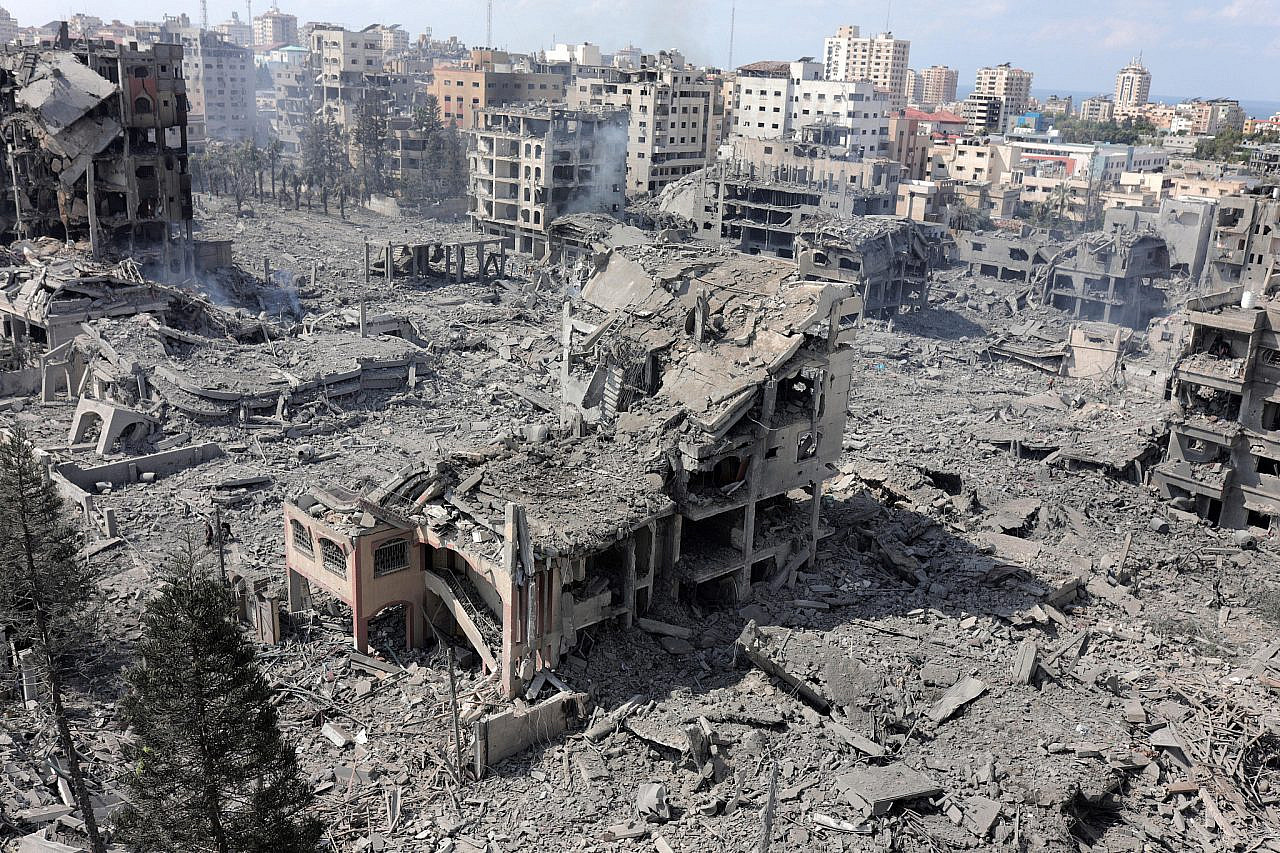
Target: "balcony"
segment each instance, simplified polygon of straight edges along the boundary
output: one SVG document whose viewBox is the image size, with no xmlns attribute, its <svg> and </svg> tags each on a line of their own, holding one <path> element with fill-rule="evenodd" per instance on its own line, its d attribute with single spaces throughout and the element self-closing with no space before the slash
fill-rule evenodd
<svg viewBox="0 0 1280 853">
<path fill-rule="evenodd" d="M 1190 438 L 1203 440 L 1221 446 L 1230 447 L 1243 430 L 1238 422 L 1209 415 L 1197 414 L 1188 414 L 1181 423 L 1174 426 L 1172 431 Z"/>
<path fill-rule="evenodd" d="M 1175 370 L 1175 377 L 1181 381 L 1187 382 L 1242 395 L 1245 378 L 1246 360 L 1241 358 L 1218 357 L 1202 352 L 1186 356 L 1178 364 Z"/>
<path fill-rule="evenodd" d="M 1220 501 L 1226 492 L 1230 478 L 1230 469 L 1221 463 L 1203 463 L 1199 464 L 1171 460 L 1159 463 L 1153 470 L 1157 478 L 1162 478 L 1169 483 L 1193 494 L 1206 496 Z"/>
</svg>

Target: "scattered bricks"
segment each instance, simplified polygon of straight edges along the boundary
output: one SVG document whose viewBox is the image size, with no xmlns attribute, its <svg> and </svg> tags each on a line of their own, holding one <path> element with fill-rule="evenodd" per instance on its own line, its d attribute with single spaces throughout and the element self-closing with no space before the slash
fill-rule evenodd
<svg viewBox="0 0 1280 853">
<path fill-rule="evenodd" d="M 350 744 L 352 740 L 348 733 L 344 731 L 341 727 L 331 722 L 326 722 L 321 729 L 321 734 L 332 742 L 337 748 L 344 748 Z"/>
</svg>

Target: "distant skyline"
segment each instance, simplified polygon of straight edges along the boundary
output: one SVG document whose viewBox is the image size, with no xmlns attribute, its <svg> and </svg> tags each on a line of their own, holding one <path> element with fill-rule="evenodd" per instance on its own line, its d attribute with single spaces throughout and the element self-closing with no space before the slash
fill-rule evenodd
<svg viewBox="0 0 1280 853">
<path fill-rule="evenodd" d="M 975 0 L 965 4 L 896 0 L 887 23 L 897 37 L 911 40 L 911 67 L 945 64 L 957 68 L 962 82 L 971 82 L 977 67 L 1008 62 L 1034 72 L 1036 89 L 1112 91 L 1115 73 L 1140 51 L 1153 76 L 1153 90 L 1205 97 L 1234 97 L 1244 100 L 1280 102 L 1280 0 L 1224 0 L 1218 3 L 1187 0 L 1086 0 L 1049 7 L 1006 0 Z M 728 67 L 730 0 L 494 0 L 494 46 L 522 52 L 550 47 L 556 42 L 594 42 L 609 51 L 630 43 L 652 50 L 675 46 L 696 63 Z M 767 59 L 788 60 L 822 53 L 822 39 L 842 24 L 860 25 L 864 34 L 884 31 L 889 4 L 881 0 L 857 4 L 827 0 L 737 0 L 733 65 Z M 355 4 L 334 0 L 280 4 L 303 22 L 320 19 L 358 29 L 371 23 L 399 23 L 413 36 L 429 25 L 437 38 L 455 35 L 471 46 L 484 42 L 485 0 L 448 0 L 422 5 L 373 0 Z M 26 27 L 80 12 L 126 21 L 184 12 L 198 22 L 199 2 L 140 6 L 122 0 L 9 0 L 2 3 Z M 223 22 L 233 10 L 245 16 L 244 3 L 209 0 L 210 24 Z M 255 15 L 270 6 L 255 2 Z"/>
</svg>

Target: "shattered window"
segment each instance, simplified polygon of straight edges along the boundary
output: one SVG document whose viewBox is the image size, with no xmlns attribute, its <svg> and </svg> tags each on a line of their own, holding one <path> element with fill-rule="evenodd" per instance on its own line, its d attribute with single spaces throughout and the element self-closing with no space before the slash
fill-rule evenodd
<svg viewBox="0 0 1280 853">
<path fill-rule="evenodd" d="M 400 538 L 391 541 L 377 548 L 374 553 L 374 576 L 380 576 L 392 573 L 408 568 L 408 543 L 406 539 Z"/>
</svg>

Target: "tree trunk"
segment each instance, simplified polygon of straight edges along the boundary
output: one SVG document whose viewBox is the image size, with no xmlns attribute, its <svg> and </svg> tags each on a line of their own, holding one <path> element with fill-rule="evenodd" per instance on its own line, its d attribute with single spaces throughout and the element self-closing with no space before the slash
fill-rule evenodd
<svg viewBox="0 0 1280 853">
<path fill-rule="evenodd" d="M 44 654 L 48 677 L 51 709 L 61 746 L 66 755 L 73 794 L 78 807 L 82 814 L 85 830 L 93 853 L 106 853 L 106 848 L 99 833 L 96 818 L 83 776 L 61 696 L 61 685 L 51 647 L 50 627 L 42 596 L 37 595 L 33 605 L 39 641 Z M 34 557 L 34 546 L 27 520 L 27 506 L 20 506 L 17 511 L 21 521 L 25 562 L 29 577 L 34 581 L 37 575 Z M 25 492 L 25 484 L 20 470 L 17 474 L 20 494 Z M 33 583 L 32 588 L 36 590 L 40 588 L 38 583 Z"/>
</svg>

